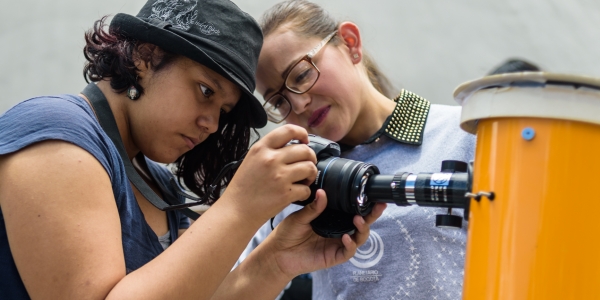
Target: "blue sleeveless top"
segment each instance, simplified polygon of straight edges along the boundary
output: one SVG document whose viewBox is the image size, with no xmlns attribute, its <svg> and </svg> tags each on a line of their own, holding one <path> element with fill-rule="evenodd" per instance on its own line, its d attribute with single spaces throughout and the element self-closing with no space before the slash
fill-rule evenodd
<svg viewBox="0 0 600 300">
<path fill-rule="evenodd" d="M 110 178 L 121 222 L 122 241 L 127 273 L 139 268 L 160 254 L 163 250 L 157 236 L 146 222 L 136 200 L 125 171 L 124 165 L 114 144 L 99 125 L 91 108 L 83 98 L 73 95 L 61 95 L 34 98 L 21 102 L 0 116 L 0 155 L 12 153 L 34 143 L 46 140 L 62 140 L 78 146 L 92 154 L 104 167 Z M 10 250 L 3 216 L 0 208 L 0 297 L 8 299 L 30 299 L 19 275 Z M 168 189 L 168 197 L 184 202 L 170 186 L 169 181 L 172 176 L 168 170 L 154 162 L 146 159 L 149 170 L 153 177 Z M 177 211 L 168 211 L 167 216 L 172 242 L 177 238 L 178 229 L 189 228 L 189 219 Z"/>
</svg>

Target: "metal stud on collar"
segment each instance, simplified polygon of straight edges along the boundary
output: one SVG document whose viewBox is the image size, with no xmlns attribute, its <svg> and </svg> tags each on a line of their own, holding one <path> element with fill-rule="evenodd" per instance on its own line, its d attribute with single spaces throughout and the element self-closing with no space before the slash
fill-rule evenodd
<svg viewBox="0 0 600 300">
<path fill-rule="evenodd" d="M 413 93 L 403 89 L 400 94 L 394 100 L 397 104 L 393 112 L 392 117 L 386 127 L 385 132 L 386 135 L 400 142 L 417 145 L 422 144 L 423 137 L 423 133 L 431 103 L 427 100 Z"/>
</svg>

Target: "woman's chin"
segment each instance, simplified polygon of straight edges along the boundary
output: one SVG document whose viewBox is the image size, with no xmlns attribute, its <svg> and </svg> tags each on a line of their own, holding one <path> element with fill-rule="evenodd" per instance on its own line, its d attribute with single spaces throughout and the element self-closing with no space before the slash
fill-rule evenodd
<svg viewBox="0 0 600 300">
<path fill-rule="evenodd" d="M 148 154 L 144 154 L 146 157 L 153 161 L 158 163 L 167 164 L 173 163 L 182 155 L 186 153 L 162 153 L 158 154 L 154 153 L 150 153 Z"/>
<path fill-rule="evenodd" d="M 309 131 L 310 133 L 324 138 L 332 141 L 339 142 L 343 137 L 344 136 L 334 132 L 325 132 L 313 131 Z"/>
</svg>

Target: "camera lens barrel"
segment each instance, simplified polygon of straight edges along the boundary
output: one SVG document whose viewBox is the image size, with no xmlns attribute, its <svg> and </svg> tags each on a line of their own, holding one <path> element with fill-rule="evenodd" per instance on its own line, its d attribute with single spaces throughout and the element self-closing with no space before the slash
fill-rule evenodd
<svg viewBox="0 0 600 300">
<path fill-rule="evenodd" d="M 407 206 L 412 205 L 457 208 L 463 208 L 467 202 L 465 195 L 468 190 L 468 182 L 469 178 L 467 173 L 451 173 L 441 172 L 439 173 L 421 173 L 417 174 L 405 173 L 397 173 L 394 175 L 374 175 L 370 177 L 366 184 L 365 192 L 369 202 L 380 202 L 393 203 L 399 206 Z"/>
<path fill-rule="evenodd" d="M 366 201 L 365 192 L 365 187 L 369 177 L 379 173 L 378 167 L 367 163 L 336 157 L 330 157 L 318 161 L 317 165 L 318 173 L 314 186 L 323 189 L 327 192 L 328 202 L 328 207 L 332 209 L 343 211 L 347 213 L 365 215 L 370 212 L 374 204 Z"/>
</svg>

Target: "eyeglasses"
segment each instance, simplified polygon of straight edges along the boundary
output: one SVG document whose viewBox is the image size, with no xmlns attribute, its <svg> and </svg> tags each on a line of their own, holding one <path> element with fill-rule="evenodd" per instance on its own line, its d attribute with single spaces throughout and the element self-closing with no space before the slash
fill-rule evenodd
<svg viewBox="0 0 600 300">
<path fill-rule="evenodd" d="M 338 31 L 334 31 L 326 37 L 314 48 L 298 61 L 292 67 L 285 77 L 284 83 L 278 92 L 265 101 L 263 107 L 267 114 L 269 121 L 276 123 L 280 123 L 287 118 L 292 109 L 291 102 L 281 93 L 286 89 L 295 94 L 302 94 L 308 92 L 314 85 L 317 81 L 320 75 L 320 71 L 312 60 L 312 59 L 335 35 Z"/>
</svg>

